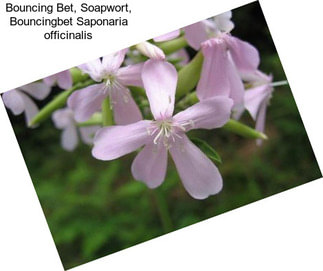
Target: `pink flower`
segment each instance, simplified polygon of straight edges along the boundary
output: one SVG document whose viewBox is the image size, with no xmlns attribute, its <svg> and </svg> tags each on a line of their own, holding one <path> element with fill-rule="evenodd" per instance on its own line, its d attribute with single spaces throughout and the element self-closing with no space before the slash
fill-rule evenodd
<svg viewBox="0 0 323 271">
<path fill-rule="evenodd" d="M 94 113 L 100 110 L 103 101 L 108 95 L 114 112 L 114 119 L 117 124 L 127 124 L 135 122 L 142 119 L 141 112 L 133 99 L 129 90 L 126 86 L 142 86 L 141 73 L 143 63 L 131 65 L 124 67 L 120 67 L 125 57 L 126 49 L 113 54 L 103 57 L 102 60 L 98 59 L 79 66 L 82 71 L 89 74 L 91 78 L 99 83 L 74 92 L 68 99 L 68 106 L 74 111 L 76 121 L 81 122 L 88 120 Z"/>
<path fill-rule="evenodd" d="M 39 111 L 37 106 L 34 102 L 29 96 L 29 95 L 39 100 L 43 100 L 49 95 L 50 91 L 50 87 L 43 83 L 38 82 L 34 83 L 31 83 L 15 89 L 5 92 L 2 97 L 4 102 L 5 106 L 11 110 L 14 115 L 18 115 L 24 112 L 26 120 L 27 126 L 32 119 Z"/>
<path fill-rule="evenodd" d="M 219 35 L 218 37 L 209 39 L 202 43 L 202 51 L 204 58 L 200 80 L 197 87 L 197 94 L 200 100 L 219 95 L 226 95 L 233 99 L 234 103 L 233 112 L 238 112 L 242 110 L 244 106 L 244 86 L 240 77 L 239 73 L 251 73 L 256 71 L 260 61 L 258 50 L 248 43 L 240 40 L 239 39 L 224 33 Z"/>
<path fill-rule="evenodd" d="M 73 83 L 72 78 L 72 77 L 69 70 L 65 70 L 65 71 L 60 72 L 47 77 L 43 79 L 44 83 L 51 87 L 56 83 L 62 89 L 67 89 L 71 88 Z"/>
<path fill-rule="evenodd" d="M 227 45 L 223 39 L 214 38 L 206 41 L 202 44 L 202 51 L 204 58 L 200 79 L 197 86 L 197 95 L 200 100 L 204 100 L 216 96 L 227 96 L 233 99 L 234 105 L 233 110 L 239 110 L 243 107 L 244 87 L 238 72 L 227 51 Z"/>
<path fill-rule="evenodd" d="M 185 188 L 191 196 L 197 199 L 202 199 L 219 192 L 222 188 L 222 178 L 217 168 L 202 151 L 191 142 L 185 133 L 192 129 L 213 129 L 222 126 L 228 121 L 232 104 L 232 100 L 226 97 L 217 97 L 202 101 L 173 116 L 177 78 L 176 69 L 170 63 L 154 60 L 148 60 L 143 67 L 142 77 L 144 86 L 150 105 L 151 110 L 155 120 L 142 120 L 129 125 L 106 127 L 99 130 L 95 137 L 92 153 L 95 158 L 102 160 L 113 160 L 136 150 L 144 145 L 144 147 L 134 160 L 132 166 L 132 173 L 135 179 L 145 182 L 149 188 L 154 188 L 160 185 L 165 179 L 167 164 L 167 154 L 169 149 Z"/>
<path fill-rule="evenodd" d="M 75 119 L 74 118 L 74 114 L 72 110 L 68 108 L 64 108 L 55 111 L 52 116 L 52 119 L 56 127 L 57 128 L 63 130 L 61 137 L 61 144 L 63 148 L 68 151 L 73 151 L 76 147 L 78 143 L 78 131 L 83 142 L 89 145 L 93 143 L 93 139 L 94 135 L 101 126 L 95 126 L 81 127 L 77 128 Z"/>
<path fill-rule="evenodd" d="M 272 76 L 269 76 L 259 71 L 249 74 L 245 74 L 241 77 L 250 84 L 251 84 L 251 88 L 246 91 L 244 97 L 245 108 L 247 109 L 251 116 L 256 122 L 256 130 L 261 131 L 259 132 L 264 132 L 267 106 L 272 96 L 273 89 L 272 82 Z M 256 141 L 259 146 L 262 142 L 261 138 Z"/>
</svg>

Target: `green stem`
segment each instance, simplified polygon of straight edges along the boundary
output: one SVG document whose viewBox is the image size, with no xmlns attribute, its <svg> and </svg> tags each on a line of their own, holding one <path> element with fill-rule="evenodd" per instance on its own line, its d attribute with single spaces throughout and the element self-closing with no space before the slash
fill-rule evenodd
<svg viewBox="0 0 323 271">
<path fill-rule="evenodd" d="M 168 55 L 177 51 L 182 48 L 186 47 L 188 44 L 185 38 L 184 37 L 180 37 L 172 40 L 159 43 L 155 44 L 161 49 L 162 49 L 165 54 Z"/>
<path fill-rule="evenodd" d="M 102 122 L 103 126 L 108 126 L 113 125 L 113 116 L 111 107 L 109 97 L 107 97 L 103 100 L 102 105 Z"/>
<path fill-rule="evenodd" d="M 191 91 L 197 84 L 199 80 L 203 62 L 203 56 L 201 52 L 198 52 L 194 58 L 178 72 L 178 82 L 176 92 L 176 98 L 180 98 Z"/>
<path fill-rule="evenodd" d="M 264 134 L 254 129 L 235 120 L 231 119 L 222 127 L 222 128 L 226 130 L 237 134 L 247 138 L 258 139 L 263 139 L 265 140 L 269 138 Z"/>
<path fill-rule="evenodd" d="M 156 203 L 161 221 L 162 222 L 165 233 L 167 233 L 173 231 L 174 229 L 172 221 L 168 208 L 167 203 L 164 196 L 162 192 L 157 189 L 153 189 L 155 190 L 151 190 L 151 192 L 153 196 Z"/>
<path fill-rule="evenodd" d="M 102 120 L 102 113 L 96 112 L 98 113 L 93 114 L 93 116 L 88 120 L 84 122 L 78 123 L 77 122 L 77 126 L 81 127 L 85 127 L 90 126 L 97 125 L 101 126 L 103 121 Z"/>
<path fill-rule="evenodd" d="M 52 113 L 65 105 L 68 98 L 75 90 L 81 89 L 86 87 L 94 83 L 96 83 L 92 80 L 88 80 L 84 82 L 80 82 L 76 84 L 71 88 L 67 90 L 64 91 L 58 95 L 50 102 L 41 109 L 38 113 L 31 121 L 27 126 L 31 127 L 42 122 L 51 116 Z"/>
</svg>

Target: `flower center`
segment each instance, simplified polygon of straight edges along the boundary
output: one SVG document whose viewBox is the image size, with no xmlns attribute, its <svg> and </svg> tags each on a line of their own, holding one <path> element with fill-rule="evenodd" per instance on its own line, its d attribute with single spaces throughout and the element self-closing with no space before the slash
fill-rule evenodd
<svg viewBox="0 0 323 271">
<path fill-rule="evenodd" d="M 160 120 L 153 121 L 151 126 L 147 129 L 148 134 L 154 137 L 153 141 L 155 145 L 156 144 L 162 143 L 168 150 L 176 140 L 176 138 L 180 138 L 181 139 L 183 134 L 189 129 L 187 128 L 191 128 L 195 125 L 194 124 L 192 120 L 182 123 L 177 123 L 171 118 L 168 119 Z"/>
<path fill-rule="evenodd" d="M 107 88 L 111 88 L 115 85 L 117 81 L 115 75 L 111 74 L 107 74 L 109 75 L 105 76 L 104 81 Z"/>
<path fill-rule="evenodd" d="M 103 91 L 103 94 L 109 94 L 111 97 L 111 92 L 114 91 L 118 90 L 123 87 L 122 86 L 119 82 L 116 75 L 112 73 L 111 73 L 104 75 L 103 81 L 105 85 L 105 86 L 102 91 Z M 124 100 L 126 103 L 129 97 L 126 96 L 128 95 L 124 95 Z"/>
</svg>

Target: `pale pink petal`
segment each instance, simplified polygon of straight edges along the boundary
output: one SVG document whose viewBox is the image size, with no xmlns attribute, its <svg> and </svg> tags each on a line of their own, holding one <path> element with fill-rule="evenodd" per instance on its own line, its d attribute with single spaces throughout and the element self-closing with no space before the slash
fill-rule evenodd
<svg viewBox="0 0 323 271">
<path fill-rule="evenodd" d="M 225 39 L 229 48 L 230 53 L 237 69 L 242 72 L 254 71 L 258 68 L 260 61 L 259 53 L 258 51 L 254 46 L 247 42 L 241 40 L 235 37 L 226 34 Z"/>
<path fill-rule="evenodd" d="M 222 126 L 229 120 L 232 106 L 233 102 L 231 99 L 224 96 L 217 96 L 219 97 L 210 98 L 197 103 L 183 111 L 180 112 L 174 116 L 174 121 L 185 126 L 186 131 L 193 129 L 212 129 L 217 128 Z"/>
<path fill-rule="evenodd" d="M 231 58 L 227 63 L 227 70 L 226 68 L 227 73 L 227 77 L 229 82 L 230 88 L 230 99 L 231 97 L 234 103 L 234 110 L 239 111 L 243 109 L 244 107 L 244 97 L 245 91 L 243 83 L 236 68 L 233 64 Z"/>
<path fill-rule="evenodd" d="M 57 74 L 57 83 L 59 87 L 63 89 L 67 89 L 71 88 L 73 83 L 72 81 L 72 77 L 69 70 L 65 70 Z"/>
<path fill-rule="evenodd" d="M 264 100 L 260 107 L 257 118 L 256 123 L 256 130 L 261 132 L 263 133 L 265 129 L 266 112 L 267 108 L 267 104 L 268 100 L 266 100 L 268 99 Z M 262 141 L 261 139 L 257 139 L 256 142 L 256 143 L 259 147 L 262 143 Z"/>
<path fill-rule="evenodd" d="M 73 125 L 70 125 L 63 130 L 61 136 L 61 144 L 63 148 L 64 149 L 68 151 L 73 151 L 76 147 L 78 143 L 78 138 L 77 131 L 76 127 L 72 124 Z"/>
<path fill-rule="evenodd" d="M 226 44 L 222 39 L 214 38 L 208 40 L 202 44 L 202 50 L 204 58 L 201 75 L 199 82 L 197 86 L 197 97 L 201 100 L 220 95 L 229 96 L 230 92 L 230 84 L 228 78 L 228 65 L 229 61 L 228 55 L 226 49 Z"/>
<path fill-rule="evenodd" d="M 79 129 L 82 141 L 86 144 L 89 144 L 87 145 L 93 144 L 94 137 L 96 133 L 101 127 L 97 125 L 93 126 L 81 127 Z"/>
<path fill-rule="evenodd" d="M 141 152 L 137 155 L 132 164 L 131 170 L 133 175 L 136 180 L 144 182 L 150 188 L 155 188 L 159 186 L 163 182 L 165 178 L 167 166 L 167 151 L 166 147 L 162 144 L 156 144 L 150 143 L 145 146 Z"/>
<path fill-rule="evenodd" d="M 239 72 L 242 79 L 243 80 L 250 83 L 258 83 L 256 84 L 265 83 L 270 83 L 272 80 L 272 76 L 264 73 L 259 70 L 255 70 L 257 71 L 249 72 Z"/>
<path fill-rule="evenodd" d="M 200 47 L 202 42 L 206 41 L 208 38 L 207 32 L 206 29 L 206 24 L 202 21 L 200 22 L 198 22 L 185 27 L 184 29 L 185 35 L 185 37 L 189 45 L 196 50 L 198 50 Z"/>
<path fill-rule="evenodd" d="M 53 74 L 53 75 L 43 78 L 43 82 L 47 85 L 51 87 L 52 86 L 55 84 L 56 80 L 56 74 Z"/>
<path fill-rule="evenodd" d="M 163 51 L 158 47 L 149 42 L 145 41 L 145 42 L 138 43 L 136 47 L 140 53 L 146 56 L 151 59 L 159 60 L 163 60 L 165 59 L 165 55 Z"/>
<path fill-rule="evenodd" d="M 55 111 L 52 115 L 52 119 L 56 128 L 61 129 L 63 129 L 73 124 L 74 124 L 74 115 L 73 111 L 69 108 L 62 108 L 64 109 L 59 109 Z"/>
<path fill-rule="evenodd" d="M 102 160 L 112 160 L 120 157 L 134 151 L 150 141 L 151 138 L 147 130 L 151 123 L 151 121 L 144 120 L 136 123 L 131 124 L 122 126 L 113 126 L 101 128 L 96 134 L 94 140 L 94 146 L 92 150 L 92 155 L 96 158 Z"/>
<path fill-rule="evenodd" d="M 30 123 L 33 118 L 39 111 L 39 110 L 37 106 L 33 100 L 28 96 L 22 92 L 19 93 L 23 100 L 24 106 L 24 111 L 27 125 Z M 33 127 L 35 127 L 34 125 Z"/>
<path fill-rule="evenodd" d="M 22 114 L 25 108 L 24 102 L 19 90 L 13 89 L 3 93 L 2 98 L 5 106 L 11 110 L 14 115 L 17 115 Z"/>
<path fill-rule="evenodd" d="M 271 91 L 269 86 L 266 84 L 247 90 L 245 93 L 244 101 L 245 107 L 249 112 L 253 119 L 256 120 L 259 109 L 264 100 L 266 100 Z"/>
<path fill-rule="evenodd" d="M 100 59 L 98 59 L 100 58 L 96 59 L 80 65 L 77 67 L 84 73 L 89 74 L 90 77 L 95 81 L 99 82 L 103 79 L 104 69 L 104 68 Z"/>
<path fill-rule="evenodd" d="M 136 86 L 141 87 L 143 86 L 143 82 L 142 81 L 141 76 L 143 65 L 143 63 L 139 63 L 137 64 L 129 65 L 121 68 L 118 70 L 116 75 L 117 79 L 122 85 L 127 86 Z"/>
<path fill-rule="evenodd" d="M 111 102 L 114 114 L 114 119 L 117 125 L 124 125 L 136 122 L 142 120 L 142 116 L 141 113 L 130 92 L 127 88 L 123 87 L 119 87 L 116 89 L 111 90 Z"/>
<path fill-rule="evenodd" d="M 142 78 L 144 86 L 150 105 L 153 116 L 157 119 L 168 117 L 172 116 L 174 109 L 175 94 L 177 81 L 177 72 L 174 66 L 168 62 L 155 60 L 148 60 L 144 65 L 142 73 Z"/>
<path fill-rule="evenodd" d="M 34 82 L 36 83 L 31 83 L 20 87 L 17 89 L 22 90 L 27 93 L 31 96 L 39 100 L 42 100 L 46 98 L 49 94 L 51 90 L 51 87 L 46 84 L 42 82 Z"/>
<path fill-rule="evenodd" d="M 83 122 L 89 119 L 93 114 L 101 109 L 102 102 L 108 93 L 104 92 L 105 86 L 104 84 L 95 84 L 74 92 L 71 95 L 68 99 L 67 103 L 69 108 L 73 109 L 75 116 L 75 120 L 78 122 Z"/>
<path fill-rule="evenodd" d="M 188 193 L 194 198 L 199 199 L 204 199 L 211 195 L 218 193 L 222 188 L 222 178 L 217 168 L 205 154 L 188 139 L 184 134 L 182 139 L 177 139 L 173 146 L 169 149 L 172 157 L 174 161 L 178 172 L 183 184 Z"/>
<path fill-rule="evenodd" d="M 116 72 L 119 68 L 124 60 L 127 49 L 123 49 L 115 53 L 107 55 L 102 58 L 102 65 L 105 71 L 108 72 Z"/>
<path fill-rule="evenodd" d="M 171 40 L 178 37 L 180 35 L 180 31 L 179 29 L 174 31 L 173 31 L 163 35 L 157 37 L 153 39 L 155 42 L 159 42 Z"/>
</svg>

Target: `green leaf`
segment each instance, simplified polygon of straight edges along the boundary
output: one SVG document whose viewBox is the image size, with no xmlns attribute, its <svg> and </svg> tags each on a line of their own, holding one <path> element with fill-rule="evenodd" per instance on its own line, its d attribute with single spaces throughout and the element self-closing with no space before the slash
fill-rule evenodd
<svg viewBox="0 0 323 271">
<path fill-rule="evenodd" d="M 207 156 L 208 157 L 212 160 L 216 162 L 221 164 L 222 162 L 222 160 L 219 154 L 206 142 L 205 141 L 198 138 L 190 138 L 193 143 L 200 148 L 202 152 L 204 152 Z"/>
</svg>

